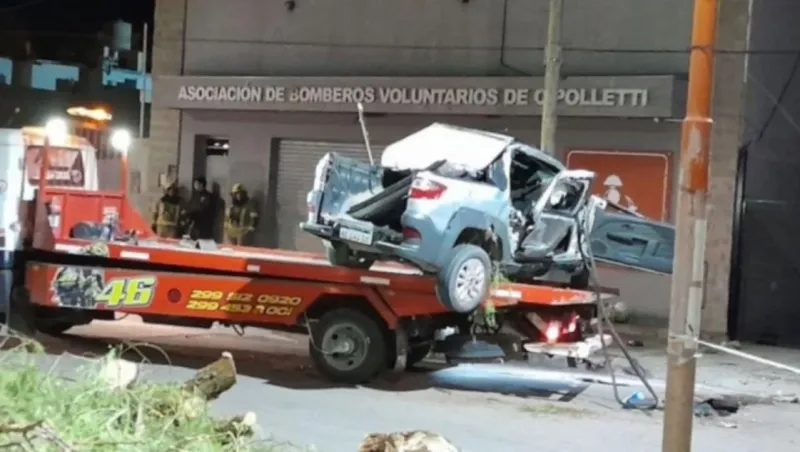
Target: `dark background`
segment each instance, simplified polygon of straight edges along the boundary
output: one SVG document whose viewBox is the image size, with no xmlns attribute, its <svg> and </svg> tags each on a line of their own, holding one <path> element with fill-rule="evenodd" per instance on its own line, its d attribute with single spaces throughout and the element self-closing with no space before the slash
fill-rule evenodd
<svg viewBox="0 0 800 452">
<path fill-rule="evenodd" d="M 103 28 L 117 19 L 132 23 L 135 47 L 141 40 L 141 31 L 145 22 L 153 23 L 154 0 L 0 0 L 0 55 L 17 59 L 34 58 L 74 61 L 80 64 L 92 65 L 96 56 L 94 52 L 99 44 L 110 36 Z"/>
</svg>

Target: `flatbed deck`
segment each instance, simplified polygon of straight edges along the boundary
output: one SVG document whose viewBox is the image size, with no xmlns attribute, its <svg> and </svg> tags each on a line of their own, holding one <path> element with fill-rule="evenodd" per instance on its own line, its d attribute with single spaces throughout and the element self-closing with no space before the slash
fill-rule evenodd
<svg viewBox="0 0 800 452">
<path fill-rule="evenodd" d="M 192 326 L 209 326 L 214 323 L 278 329 L 304 328 L 310 335 L 309 350 L 318 370 L 333 380 L 353 383 L 369 380 L 386 368 L 404 368 L 424 358 L 433 342 L 435 330 L 448 327 L 471 328 L 472 318 L 449 311 L 438 299 L 435 278 L 410 267 L 393 263 L 376 263 L 370 270 L 333 266 L 323 256 L 310 253 L 155 239 L 138 214 L 122 199 L 122 209 L 142 234 L 138 240 L 105 242 L 66 238 L 64 228 L 49 235 L 46 223 L 37 223 L 33 252 L 24 259 L 24 300 L 33 307 L 36 328 L 55 333 L 95 319 L 113 319 L 116 313 L 138 314 L 147 322 Z M 534 312 L 550 324 L 562 325 L 572 341 L 582 341 L 581 333 L 575 331 L 575 319 L 587 319 L 594 315 L 596 298 L 593 292 L 542 284 L 498 283 L 491 288 L 487 302 L 513 319 L 526 318 L 525 313 Z M 542 340 L 542 328 L 526 325 L 522 334 L 529 340 Z M 615 296 L 614 291 L 604 291 L 601 297 Z M 83 193 L 86 202 L 93 201 L 92 195 Z M 37 213 L 37 221 L 45 216 Z"/>
<path fill-rule="evenodd" d="M 169 274 L 174 286 L 200 285 L 205 286 L 219 283 L 198 282 L 209 277 L 216 282 L 219 276 L 235 277 L 242 286 L 266 280 L 286 284 L 302 284 L 304 292 L 315 291 L 320 295 L 344 293 L 342 287 L 349 286 L 348 293 L 363 292 L 368 288 L 379 295 L 398 317 L 448 312 L 436 299 L 434 278 L 413 268 L 391 263 L 377 263 L 369 270 L 331 266 L 323 256 L 310 253 L 240 247 L 219 246 L 215 249 L 199 249 L 183 246 L 174 241 L 145 240 L 135 244 L 111 242 L 107 244 L 109 262 L 105 272 L 121 272 L 127 275 L 148 271 Z M 493 287 L 490 300 L 497 308 L 523 304 L 553 306 L 591 304 L 596 301 L 593 292 L 542 285 L 505 283 Z M 54 246 L 55 251 L 77 254 L 90 243 L 82 240 L 57 240 Z M 32 272 L 38 280 L 41 270 Z M 175 315 L 175 309 L 171 306 L 170 313 Z"/>
</svg>

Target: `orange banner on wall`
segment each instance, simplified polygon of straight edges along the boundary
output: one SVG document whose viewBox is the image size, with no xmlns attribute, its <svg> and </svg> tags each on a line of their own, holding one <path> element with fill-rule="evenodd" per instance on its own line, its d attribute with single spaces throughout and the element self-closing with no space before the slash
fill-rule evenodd
<svg viewBox="0 0 800 452">
<path fill-rule="evenodd" d="M 671 185 L 670 159 L 668 154 L 653 152 L 639 152 L 572 150 L 567 153 L 567 167 L 578 168 L 594 171 L 598 174 L 593 187 L 593 193 L 652 219 L 667 221 L 670 217 Z"/>
</svg>

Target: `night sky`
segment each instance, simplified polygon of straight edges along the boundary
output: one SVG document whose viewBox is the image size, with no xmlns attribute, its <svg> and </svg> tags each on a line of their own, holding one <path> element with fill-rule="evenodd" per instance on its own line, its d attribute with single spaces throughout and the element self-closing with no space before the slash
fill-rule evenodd
<svg viewBox="0 0 800 452">
<path fill-rule="evenodd" d="M 8 30 L 12 26 L 14 31 L 28 30 L 32 34 L 53 32 L 94 34 L 100 31 L 105 23 L 120 19 L 130 22 L 134 25 L 134 30 L 138 30 L 145 21 L 152 23 L 154 0 L 0 0 L 0 16 L 4 16 L 4 28 Z"/>
</svg>

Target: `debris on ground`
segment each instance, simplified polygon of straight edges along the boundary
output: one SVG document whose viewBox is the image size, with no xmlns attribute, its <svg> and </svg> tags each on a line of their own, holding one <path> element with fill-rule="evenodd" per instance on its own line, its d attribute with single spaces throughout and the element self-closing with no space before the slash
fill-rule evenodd
<svg viewBox="0 0 800 452">
<path fill-rule="evenodd" d="M 646 395 L 640 391 L 632 392 L 628 397 L 624 399 L 622 405 L 624 409 L 649 409 L 655 406 L 656 402 L 653 398 Z"/>
<path fill-rule="evenodd" d="M 418 430 L 406 432 L 398 432 L 386 434 L 374 433 L 367 436 L 360 445 L 358 452 L 459 452 L 458 448 L 448 440 L 441 435 L 432 432 Z"/>
<path fill-rule="evenodd" d="M 737 413 L 741 406 L 741 403 L 733 398 L 720 397 L 718 398 L 711 398 L 695 403 L 694 408 L 694 413 L 696 417 L 725 417 Z"/>
</svg>

